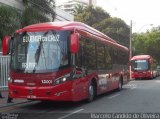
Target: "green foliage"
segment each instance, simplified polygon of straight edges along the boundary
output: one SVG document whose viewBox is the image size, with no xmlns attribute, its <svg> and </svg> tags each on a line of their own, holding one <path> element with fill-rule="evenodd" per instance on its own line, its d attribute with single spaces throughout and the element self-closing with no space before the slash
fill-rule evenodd
<svg viewBox="0 0 160 119">
<path fill-rule="evenodd" d="M 75 16 L 83 12 L 85 9 L 84 5 L 77 4 L 73 10 L 73 13 Z"/>
<path fill-rule="evenodd" d="M 17 11 L 17 10 L 11 7 L 5 6 L 0 6 L 0 37 L 1 41 L 2 39 L 5 35 L 12 35 L 10 34 L 14 33 L 15 30 L 20 28 L 20 19 L 21 21 L 20 17 L 20 13 L 18 12 Z"/>
<path fill-rule="evenodd" d="M 79 21 L 88 24 L 88 25 L 93 27 L 107 35 L 118 42 L 119 43 L 128 47 L 129 47 L 129 27 L 124 21 L 119 18 L 114 18 L 110 17 L 110 15 L 101 8 L 99 7 L 88 6 L 82 9 L 82 6 L 80 6 L 75 8 L 75 11 L 78 11 L 76 12 L 74 12 L 76 22 L 77 21 Z"/>
<path fill-rule="evenodd" d="M 87 24 L 90 26 L 94 25 L 94 24 L 99 22 L 102 21 L 102 20 L 110 17 L 110 15 L 101 8 L 99 7 L 88 6 L 83 9 L 81 10 L 84 10 L 80 12 L 79 10 L 78 14 L 75 15 L 75 21 L 79 21 Z"/>
<path fill-rule="evenodd" d="M 140 34 L 136 34 L 133 39 L 133 45 L 135 49 L 134 54 L 134 55 L 143 54 L 147 54 L 151 55 L 154 59 L 160 63 L 160 46 L 159 48 L 160 44 L 160 29 L 157 29 L 153 28 L 152 31 Z"/>
<path fill-rule="evenodd" d="M 23 0 L 23 1 L 25 8 L 25 9 L 22 14 L 22 25 L 23 27 L 31 24 L 39 23 L 44 22 L 48 22 L 53 21 L 55 17 L 55 13 L 53 9 L 55 5 L 54 0 Z M 52 19 L 48 19 L 50 18 L 47 16 L 51 16 Z"/>
<path fill-rule="evenodd" d="M 110 37 L 115 40 L 119 43 L 128 47 L 129 47 L 129 34 L 130 30 L 128 25 L 122 20 L 119 18 L 109 18 L 105 19 L 102 21 L 94 25 L 95 28 L 104 33 Z"/>
<path fill-rule="evenodd" d="M 43 16 L 45 15 L 42 14 L 36 9 L 32 7 L 28 7 L 23 11 L 22 18 L 22 25 L 23 27 L 26 26 L 37 23 L 45 22 L 50 21 L 49 18 Z"/>
<path fill-rule="evenodd" d="M 5 6 L 1 5 L 0 8 L 0 42 L 1 43 L 2 38 L 6 35 L 11 35 L 18 29 L 27 25 L 33 24 L 35 23 L 46 22 L 53 21 L 55 17 L 54 6 L 55 5 L 54 0 L 23 0 L 24 5 L 25 7 L 24 11 L 20 12 L 18 12 L 18 10 L 13 8 L 9 6 Z M 51 16 L 51 19 L 47 18 L 50 16 Z"/>
<path fill-rule="evenodd" d="M 134 55 L 139 54 L 145 54 L 146 51 L 145 46 L 145 42 L 147 38 L 147 36 L 143 34 L 138 35 L 134 36 L 133 40 L 134 38 L 133 42 L 134 40 L 133 44 L 135 51 L 134 50 Z"/>
</svg>

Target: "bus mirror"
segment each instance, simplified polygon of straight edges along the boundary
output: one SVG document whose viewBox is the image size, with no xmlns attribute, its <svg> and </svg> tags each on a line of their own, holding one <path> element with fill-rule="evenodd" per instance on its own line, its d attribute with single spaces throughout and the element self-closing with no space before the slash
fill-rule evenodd
<svg viewBox="0 0 160 119">
<path fill-rule="evenodd" d="M 149 59 L 149 63 L 152 63 L 152 59 Z"/>
<path fill-rule="evenodd" d="M 9 47 L 10 37 L 9 36 L 5 36 L 3 39 L 2 46 L 2 51 L 3 55 L 8 55 L 9 53 Z"/>
<path fill-rule="evenodd" d="M 79 34 L 77 33 L 73 33 L 75 34 L 71 34 L 70 39 L 70 49 L 71 53 L 77 53 L 79 48 Z"/>
</svg>

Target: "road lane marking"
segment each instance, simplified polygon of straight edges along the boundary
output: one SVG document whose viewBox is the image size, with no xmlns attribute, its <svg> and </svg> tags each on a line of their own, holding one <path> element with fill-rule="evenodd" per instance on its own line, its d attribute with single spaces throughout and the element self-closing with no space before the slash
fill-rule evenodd
<svg viewBox="0 0 160 119">
<path fill-rule="evenodd" d="M 22 106 L 35 104 L 40 102 L 38 101 L 30 101 L 26 102 L 19 103 L 15 104 L 17 103 L 13 104 L 0 107 L 0 113 L 8 111 L 12 111 L 20 108 Z"/>
<path fill-rule="evenodd" d="M 137 84 L 128 84 L 123 87 L 130 89 L 131 90 L 133 90 L 137 88 Z"/>
<path fill-rule="evenodd" d="M 135 84 L 127 84 L 123 86 L 127 87 L 134 87 L 138 85 Z"/>
<path fill-rule="evenodd" d="M 0 113 L 13 110 L 17 109 L 17 107 L 9 107 L 1 109 L 0 108 Z"/>
<path fill-rule="evenodd" d="M 111 99 L 116 97 L 120 95 L 121 94 L 117 94 L 113 95 L 107 98 Z"/>
<path fill-rule="evenodd" d="M 160 80 L 158 80 L 154 82 L 159 83 L 160 83 Z"/>
<path fill-rule="evenodd" d="M 85 109 L 80 109 L 78 110 L 66 115 L 59 118 L 57 119 L 64 119 L 74 114 L 84 110 Z"/>
<path fill-rule="evenodd" d="M 136 87 L 132 87 L 131 90 L 138 88 Z"/>
</svg>

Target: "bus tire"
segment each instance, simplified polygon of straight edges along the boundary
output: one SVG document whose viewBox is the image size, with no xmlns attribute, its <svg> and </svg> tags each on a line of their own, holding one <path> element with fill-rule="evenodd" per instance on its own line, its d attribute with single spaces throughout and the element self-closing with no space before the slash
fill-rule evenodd
<svg viewBox="0 0 160 119">
<path fill-rule="evenodd" d="M 151 77 L 148 79 L 153 80 L 154 78 L 153 73 L 152 71 Z"/>
<path fill-rule="evenodd" d="M 154 79 L 154 78 L 153 76 L 148 79 L 152 80 Z"/>
<path fill-rule="evenodd" d="M 87 101 L 90 102 L 94 100 L 95 90 L 95 86 L 94 88 L 93 82 L 91 82 L 88 87 L 88 97 Z"/>
</svg>

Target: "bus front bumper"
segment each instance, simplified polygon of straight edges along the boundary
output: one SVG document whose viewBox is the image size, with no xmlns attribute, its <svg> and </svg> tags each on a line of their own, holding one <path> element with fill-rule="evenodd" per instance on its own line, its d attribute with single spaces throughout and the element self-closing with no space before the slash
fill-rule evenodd
<svg viewBox="0 0 160 119">
<path fill-rule="evenodd" d="M 74 98 L 75 91 L 74 90 L 73 88 L 72 90 L 72 84 L 68 85 L 63 84 L 54 86 L 38 87 L 19 86 L 15 85 L 9 84 L 9 97 L 14 98 L 22 98 L 34 100 L 45 100 L 62 101 L 77 101 Z"/>
<path fill-rule="evenodd" d="M 151 78 L 153 76 L 149 73 L 134 73 L 133 75 L 132 73 L 132 78 Z"/>
</svg>

